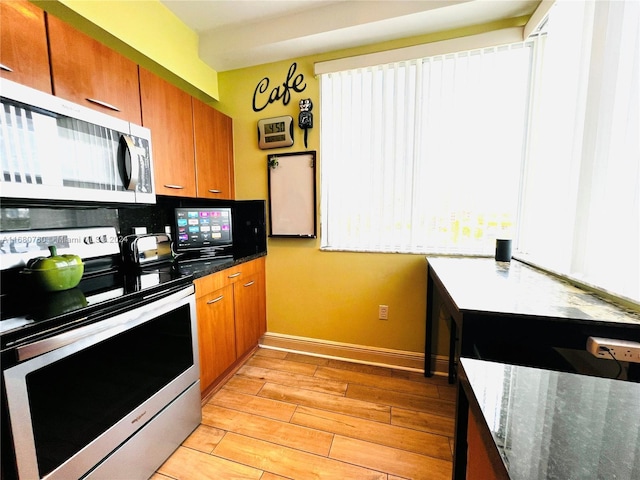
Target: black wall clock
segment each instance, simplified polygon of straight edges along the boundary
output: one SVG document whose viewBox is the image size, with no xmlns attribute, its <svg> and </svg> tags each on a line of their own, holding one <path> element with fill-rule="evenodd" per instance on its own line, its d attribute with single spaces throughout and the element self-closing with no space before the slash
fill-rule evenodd
<svg viewBox="0 0 640 480">
<path fill-rule="evenodd" d="M 259 120 L 257 125 L 258 135 L 258 144 L 260 149 L 267 149 L 292 146 L 294 142 L 293 137 L 293 118 L 290 116 L 281 116 L 279 117 L 268 118 Z"/>
</svg>

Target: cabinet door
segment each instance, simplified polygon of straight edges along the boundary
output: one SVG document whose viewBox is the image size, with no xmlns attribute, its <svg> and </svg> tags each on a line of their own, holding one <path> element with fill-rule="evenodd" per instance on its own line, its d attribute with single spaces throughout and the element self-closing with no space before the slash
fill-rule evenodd
<svg viewBox="0 0 640 480">
<path fill-rule="evenodd" d="M 155 183 L 156 193 L 162 195 L 169 195 L 189 197 L 196 197 L 195 176 L 192 108 L 190 95 L 143 68 L 140 66 L 140 86 L 142 110 L 142 124 L 151 130 L 152 135 Z"/>
<path fill-rule="evenodd" d="M 49 56 L 47 46 L 44 11 L 25 0 L 15 1 L 0 1 L 0 17 L 1 21 L 0 32 L 0 76 L 16 82 L 52 94 L 49 66 Z"/>
<path fill-rule="evenodd" d="M 497 480 L 502 477 L 497 473 L 489 457 L 488 447 L 483 443 L 483 437 L 480 432 L 480 428 L 487 428 L 483 420 L 478 420 L 470 409 L 468 414 L 467 449 L 467 465 L 466 480 Z"/>
<path fill-rule="evenodd" d="M 50 47 L 53 90 L 55 95 L 93 109 L 137 124 L 141 123 L 140 101 L 137 64 L 101 43 L 79 31 L 52 15 L 47 15 L 47 21 Z"/>
<path fill-rule="evenodd" d="M 194 135 L 197 184 L 197 196 L 203 198 L 234 199 L 233 134 L 232 119 L 197 99 L 193 98 Z"/>
<path fill-rule="evenodd" d="M 265 291 L 264 272 L 260 272 L 247 277 L 240 282 L 235 283 L 234 288 L 236 321 L 235 324 L 237 357 L 239 357 L 257 345 L 260 337 L 266 330 Z"/>
<path fill-rule="evenodd" d="M 229 285 L 203 296 L 197 300 L 196 305 L 197 309 L 199 349 L 201 392 L 205 391 L 236 359 L 236 352 L 234 322 L 234 312 L 233 285 Z"/>
</svg>

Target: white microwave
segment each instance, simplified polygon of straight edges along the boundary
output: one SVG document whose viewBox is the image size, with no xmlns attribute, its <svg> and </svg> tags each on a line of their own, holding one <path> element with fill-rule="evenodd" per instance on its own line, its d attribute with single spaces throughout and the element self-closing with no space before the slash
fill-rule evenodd
<svg viewBox="0 0 640 480">
<path fill-rule="evenodd" d="M 5 79 L 0 79 L 0 98 L 2 105 L 0 116 L 0 164 L 2 169 L 0 181 L 0 194 L 1 198 L 82 202 L 121 203 L 155 203 L 151 138 L 151 130 Z"/>
</svg>

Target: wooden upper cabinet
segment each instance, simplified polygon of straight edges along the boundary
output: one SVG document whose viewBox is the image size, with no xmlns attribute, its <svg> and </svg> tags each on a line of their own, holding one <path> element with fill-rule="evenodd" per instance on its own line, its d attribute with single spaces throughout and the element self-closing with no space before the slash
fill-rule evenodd
<svg viewBox="0 0 640 480">
<path fill-rule="evenodd" d="M 48 93 L 52 93 L 47 45 L 44 11 L 25 0 L 14 1 L 0 1 L 0 76 L 16 82 Z"/>
<path fill-rule="evenodd" d="M 234 199 L 233 133 L 232 119 L 197 99 L 193 98 L 194 133 L 197 192 L 197 197 L 206 198 Z"/>
<path fill-rule="evenodd" d="M 192 104 L 190 95 L 140 66 L 140 88 L 142 112 L 142 125 L 151 130 L 153 149 L 152 153 L 154 162 L 155 189 L 157 194 L 190 197 L 196 197 L 194 153 Z"/>
<path fill-rule="evenodd" d="M 137 64 L 101 43 L 79 31 L 52 15 L 47 15 L 48 32 L 50 47 L 53 90 L 55 95 L 102 112 L 137 124 L 141 124 L 140 97 L 138 83 L 138 69 Z"/>
</svg>

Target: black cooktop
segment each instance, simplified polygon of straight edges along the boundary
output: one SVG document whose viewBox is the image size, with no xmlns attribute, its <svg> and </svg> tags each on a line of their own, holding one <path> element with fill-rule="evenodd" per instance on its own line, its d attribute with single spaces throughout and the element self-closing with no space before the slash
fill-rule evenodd
<svg viewBox="0 0 640 480">
<path fill-rule="evenodd" d="M 57 292 L 36 292 L 27 285 L 22 283 L 18 272 L 2 272 L 3 293 L 0 302 L 0 350 L 5 351 L 17 346 L 94 321 L 116 310 L 128 309 L 154 295 L 179 289 L 192 283 L 192 275 L 182 273 L 175 264 L 169 263 L 147 267 L 143 269 L 123 266 L 100 272 L 86 273 L 77 287 L 69 290 Z"/>
</svg>

